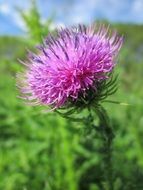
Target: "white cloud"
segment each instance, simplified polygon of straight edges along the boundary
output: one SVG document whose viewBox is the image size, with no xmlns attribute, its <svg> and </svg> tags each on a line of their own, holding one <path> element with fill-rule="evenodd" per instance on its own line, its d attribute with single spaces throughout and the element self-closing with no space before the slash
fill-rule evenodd
<svg viewBox="0 0 143 190">
<path fill-rule="evenodd" d="M 26 31 L 26 27 L 24 22 L 20 15 L 16 13 L 13 13 L 12 18 L 13 16 L 13 20 L 18 27 L 25 31 Z"/>
<path fill-rule="evenodd" d="M 24 23 L 20 16 L 16 11 L 14 7 L 11 6 L 11 4 L 5 3 L 4 2 L 0 4 L 0 11 L 2 14 L 7 16 L 10 17 L 13 22 L 14 23 L 20 28 L 23 30 L 26 30 L 25 24 Z"/>
<path fill-rule="evenodd" d="M 96 6 L 97 6 L 99 0 L 78 0 L 80 1 L 76 1 L 75 5 L 74 3 L 69 13 L 67 19 L 66 17 L 66 22 L 69 23 L 70 23 L 70 25 L 82 23 L 89 23 L 93 21 L 93 11 L 94 11 Z"/>
<path fill-rule="evenodd" d="M 70 18 L 72 22 L 90 22 L 94 19 L 95 20 L 98 18 L 102 18 L 107 19 L 111 21 L 118 22 L 116 21 L 125 22 L 132 22 L 139 23 L 143 22 L 143 0 L 132 0 L 134 1 L 126 0 L 79 0 L 78 3 L 76 3 L 72 10 L 72 13 L 70 14 Z"/>
<path fill-rule="evenodd" d="M 63 23 L 67 25 L 71 25 L 79 23 L 90 23 L 94 20 L 95 20 L 99 18 L 104 18 L 109 20 L 110 21 L 130 22 L 139 23 L 143 23 L 143 0 L 88 0 L 74 0 L 69 3 L 70 1 L 60 0 L 49 0 L 47 3 L 47 0 L 37 0 L 38 2 L 38 7 L 43 17 L 43 21 L 44 21 L 46 17 L 54 14 L 55 12 L 55 23 L 51 25 L 51 29 L 56 28 L 61 26 L 64 27 Z M 24 10 L 28 10 L 28 9 L 30 2 L 29 0 L 19 1 L 21 0 L 0 0 L 0 13 L 5 15 L 9 17 L 17 26 L 23 30 L 27 30 L 24 23 L 20 16 L 16 11 L 14 7 L 21 7 L 23 11 Z"/>
<path fill-rule="evenodd" d="M 5 3 L 1 3 L 3 4 L 0 4 L 0 12 L 7 15 L 8 14 L 11 12 L 11 6 L 10 8 L 9 4 Z"/>
</svg>

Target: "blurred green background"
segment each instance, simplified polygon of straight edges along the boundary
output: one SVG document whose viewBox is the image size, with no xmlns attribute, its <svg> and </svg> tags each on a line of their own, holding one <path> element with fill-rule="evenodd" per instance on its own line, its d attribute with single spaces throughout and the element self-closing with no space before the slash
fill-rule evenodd
<svg viewBox="0 0 143 190">
<path fill-rule="evenodd" d="M 49 31 L 53 32 L 55 30 L 50 27 L 53 21 L 51 17 L 44 24 L 41 22 L 39 13 L 34 4 L 27 14 L 19 11 L 27 27 L 27 34 L 23 36 L 1 36 L 0 39 L 0 190 L 101 190 L 102 173 L 100 166 L 102 165 L 100 156 L 96 150 L 98 146 L 98 140 L 93 138 L 91 133 L 88 137 L 84 134 L 82 124 L 67 121 L 54 113 L 49 113 L 43 114 L 40 107 L 31 107 L 23 104 L 21 100 L 17 98 L 18 92 L 15 85 L 16 84 L 15 77 L 16 73 L 22 70 L 22 66 L 18 63 L 17 58 L 25 59 L 27 53 L 26 48 L 33 49 L 33 45 L 40 43 L 41 37 L 47 35 Z M 117 93 L 108 99 L 128 103 L 130 106 L 124 106 L 106 103 L 104 105 L 108 112 L 116 135 L 113 146 L 114 149 L 112 161 L 115 176 L 114 185 L 114 190 L 143 190 L 143 98 L 143 92 L 142 88 L 143 74 L 143 25 L 127 24 L 114 24 L 110 27 L 116 28 L 120 34 L 124 35 L 125 42 L 120 54 L 116 71 L 119 75 L 119 87 Z"/>
</svg>

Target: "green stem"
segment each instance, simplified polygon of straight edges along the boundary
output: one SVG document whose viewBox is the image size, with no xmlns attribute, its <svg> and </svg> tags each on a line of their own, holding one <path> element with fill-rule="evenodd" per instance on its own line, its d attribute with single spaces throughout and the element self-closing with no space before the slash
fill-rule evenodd
<svg viewBox="0 0 143 190">
<path fill-rule="evenodd" d="M 103 170 L 105 182 L 107 188 L 105 189 L 114 190 L 113 183 L 113 176 L 112 159 L 112 145 L 114 136 L 113 133 L 106 110 L 100 105 L 97 106 L 95 110 L 97 117 L 98 115 L 99 120 L 99 124 L 98 131 L 96 126 L 95 129 L 99 134 L 100 132 L 100 136 L 103 143 L 103 152 L 102 150 L 103 162 L 104 166 Z M 89 110 L 90 115 L 91 117 L 91 110 Z"/>
<path fill-rule="evenodd" d="M 96 111 L 97 116 L 98 114 L 99 120 L 99 127 L 101 128 L 101 132 L 103 143 L 103 154 L 104 168 L 104 172 L 105 176 L 106 184 L 108 184 L 108 186 L 109 190 L 113 190 L 114 189 L 113 184 L 113 176 L 112 159 L 112 144 L 114 136 L 113 133 L 106 110 L 100 105 Z"/>
</svg>

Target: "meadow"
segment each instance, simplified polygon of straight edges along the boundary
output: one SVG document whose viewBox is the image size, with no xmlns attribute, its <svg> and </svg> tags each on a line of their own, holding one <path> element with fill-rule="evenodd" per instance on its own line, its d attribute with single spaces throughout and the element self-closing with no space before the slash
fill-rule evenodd
<svg viewBox="0 0 143 190">
<path fill-rule="evenodd" d="M 99 152 L 97 151 L 98 145 L 98 139 L 94 138 L 92 133 L 85 135 L 82 123 L 76 123 L 65 119 L 54 113 L 42 113 L 42 107 L 33 107 L 25 105 L 21 99 L 17 98 L 18 92 L 16 85 L 15 74 L 23 69 L 17 59 L 25 59 L 27 53 L 26 48 L 31 49 L 42 39 L 38 37 L 42 34 L 45 35 L 48 33 L 48 25 L 51 21 L 48 22 L 46 30 L 40 31 L 38 22 L 31 18 L 31 22 L 25 18 L 26 22 L 28 23 L 30 36 L 13 37 L 1 36 L 0 39 L 0 127 L 0 189 L 3 190 L 104 190 L 109 190 L 106 184 L 101 184 L 102 178 L 102 172 L 101 167 L 102 163 Z M 122 102 L 122 105 L 108 103 L 104 103 L 104 106 L 107 110 L 113 126 L 115 136 L 113 147 L 113 156 L 112 161 L 114 177 L 114 190 L 143 190 L 143 96 L 142 84 L 143 78 L 143 26 L 136 25 L 114 24 L 112 27 L 117 29 L 119 33 L 124 35 L 124 45 L 120 54 L 115 72 L 119 74 L 118 83 L 118 92 L 107 99 Z"/>
</svg>

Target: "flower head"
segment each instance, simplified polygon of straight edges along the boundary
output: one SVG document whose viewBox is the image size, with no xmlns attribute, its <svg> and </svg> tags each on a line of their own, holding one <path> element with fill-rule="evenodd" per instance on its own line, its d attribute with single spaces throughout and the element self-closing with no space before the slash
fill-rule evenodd
<svg viewBox="0 0 143 190">
<path fill-rule="evenodd" d="M 111 73 L 113 69 L 116 64 L 116 58 L 122 44 L 122 37 L 119 37 L 116 32 L 110 33 L 109 35 L 109 27 L 100 26 L 98 31 L 94 25 L 87 27 L 83 25 L 80 25 L 77 27 L 68 28 L 59 30 L 55 36 L 49 35 L 45 40 L 42 46 L 38 47 L 39 51 L 35 54 L 30 54 L 27 63 L 25 63 L 26 67 L 25 72 L 20 75 L 20 88 L 24 98 L 29 101 L 33 104 L 37 104 L 48 105 L 54 108 L 58 108 L 61 107 L 67 103 L 69 99 L 75 101 L 77 100 L 80 94 L 86 95 L 88 89 L 92 89 L 96 91 L 97 87 L 96 82 L 107 80 L 109 73 Z"/>
</svg>

